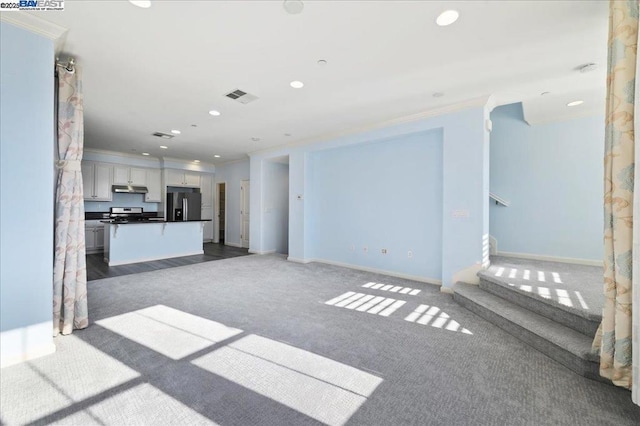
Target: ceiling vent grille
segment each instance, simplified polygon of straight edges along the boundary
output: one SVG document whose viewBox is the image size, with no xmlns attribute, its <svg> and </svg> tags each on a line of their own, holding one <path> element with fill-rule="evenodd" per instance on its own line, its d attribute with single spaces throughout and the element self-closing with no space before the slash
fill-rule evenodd
<svg viewBox="0 0 640 426">
<path fill-rule="evenodd" d="M 239 89 L 237 89 L 229 93 L 225 94 L 225 96 L 231 99 L 243 104 L 247 104 L 254 101 L 258 99 L 258 97 Z"/>
<path fill-rule="evenodd" d="M 156 132 L 152 134 L 154 136 L 166 139 L 170 139 L 174 137 L 174 135 L 160 132 Z"/>
</svg>

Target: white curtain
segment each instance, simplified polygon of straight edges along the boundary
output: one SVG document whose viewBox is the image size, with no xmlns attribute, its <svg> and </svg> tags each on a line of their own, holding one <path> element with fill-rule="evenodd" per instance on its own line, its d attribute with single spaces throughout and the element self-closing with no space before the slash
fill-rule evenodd
<svg viewBox="0 0 640 426">
<path fill-rule="evenodd" d="M 71 73 L 63 69 L 59 72 L 57 115 L 58 123 L 58 172 L 55 205 L 55 241 L 53 313 L 54 335 L 72 333 L 74 328 L 80 329 L 88 326 L 84 217 L 83 184 L 81 170 L 81 162 L 83 151 L 83 102 L 80 69 L 76 68 L 75 72 Z"/>
</svg>

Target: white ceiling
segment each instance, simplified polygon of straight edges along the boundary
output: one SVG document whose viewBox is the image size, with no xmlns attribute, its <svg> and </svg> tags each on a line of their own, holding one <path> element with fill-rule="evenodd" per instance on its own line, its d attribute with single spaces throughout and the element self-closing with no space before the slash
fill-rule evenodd
<svg viewBox="0 0 640 426">
<path fill-rule="evenodd" d="M 74 56 L 82 68 L 85 99 L 85 146 L 129 153 L 147 151 L 153 155 L 215 163 L 239 159 L 249 152 L 290 143 L 311 140 L 491 94 L 501 104 L 519 101 L 534 102 L 538 122 L 549 121 L 545 114 L 556 117 L 566 108 L 564 98 L 577 94 L 591 97 L 584 105 L 571 110 L 577 114 L 604 102 L 608 3 L 604 1 L 423 1 L 306 1 L 303 13 L 294 16 L 285 12 L 280 1 L 155 1 L 150 9 L 137 8 L 126 1 L 65 1 L 65 10 L 31 13 L 69 29 L 62 52 Z M 237 88 L 259 96 L 259 100 L 245 106 L 222 95 Z M 434 21 L 441 11 L 456 8 L 461 18 L 450 27 L 438 27 Z M 183 133 L 168 142 L 150 135 L 156 131 L 168 132 L 175 128 Z M 574 68 L 593 61 L 600 67 L 592 73 L 579 73 Z M 293 90 L 288 84 L 293 80 L 302 80 L 306 87 Z M 214 108 L 223 114 L 214 118 L 207 113 Z M 323 68 L 316 64 L 321 58 L 329 62 Z M 444 92 L 444 97 L 434 98 L 433 92 Z"/>
</svg>

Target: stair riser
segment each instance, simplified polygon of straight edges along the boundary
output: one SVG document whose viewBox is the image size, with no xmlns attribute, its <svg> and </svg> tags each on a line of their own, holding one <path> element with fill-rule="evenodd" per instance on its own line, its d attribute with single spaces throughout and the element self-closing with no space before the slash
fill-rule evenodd
<svg viewBox="0 0 640 426">
<path fill-rule="evenodd" d="M 591 379 L 610 384 L 610 382 L 602 378 L 599 373 L 599 367 L 598 363 L 582 359 L 571 353 L 557 346 L 524 328 L 510 321 L 488 309 L 480 305 L 458 293 L 454 293 L 454 300 L 462 306 L 502 329 L 540 352 L 544 354 L 580 375 Z"/>
<path fill-rule="evenodd" d="M 589 337 L 594 337 L 596 333 L 599 323 L 563 310 L 512 289 L 507 288 L 482 278 L 480 280 L 480 288 L 488 292 L 529 310 L 575 330 Z"/>
</svg>

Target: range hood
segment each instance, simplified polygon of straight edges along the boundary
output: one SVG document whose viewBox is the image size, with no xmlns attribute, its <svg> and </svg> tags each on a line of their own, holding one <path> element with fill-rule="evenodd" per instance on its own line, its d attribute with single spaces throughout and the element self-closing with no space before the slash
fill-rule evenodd
<svg viewBox="0 0 640 426">
<path fill-rule="evenodd" d="M 117 193 L 129 193 L 144 194 L 148 193 L 148 188 L 145 186 L 120 185 L 113 185 L 112 188 L 112 192 Z"/>
</svg>

